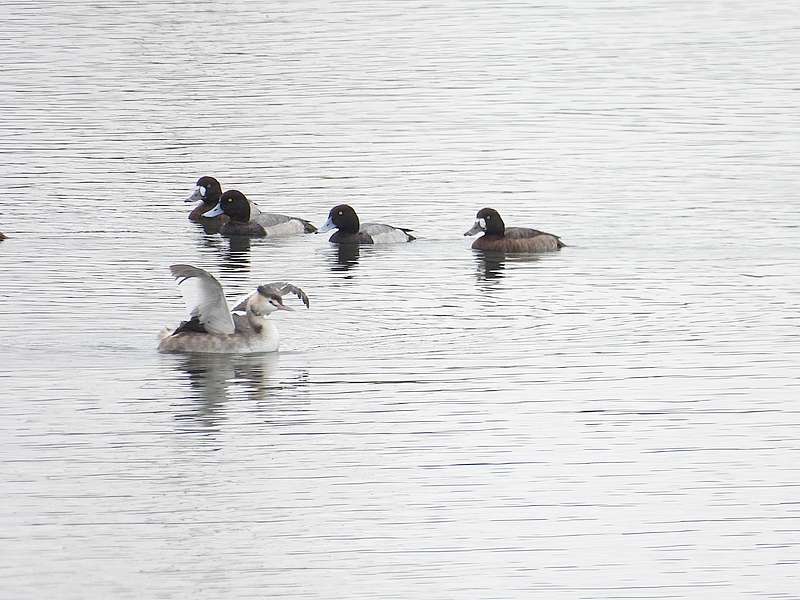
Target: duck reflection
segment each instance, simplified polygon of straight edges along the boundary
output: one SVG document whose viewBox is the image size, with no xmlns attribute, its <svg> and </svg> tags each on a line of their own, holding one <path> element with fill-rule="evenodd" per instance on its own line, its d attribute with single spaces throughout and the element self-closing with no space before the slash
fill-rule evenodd
<svg viewBox="0 0 800 600">
<path fill-rule="evenodd" d="M 487 282 L 499 280 L 506 276 L 507 265 L 512 265 L 515 263 L 523 263 L 536 262 L 540 260 L 540 256 L 533 254 L 510 253 L 481 251 L 475 251 L 475 256 L 477 263 L 476 276 L 479 282 Z"/>
<path fill-rule="evenodd" d="M 331 261 L 331 270 L 335 272 L 341 272 L 348 271 L 357 265 L 360 257 L 361 247 L 357 244 L 337 244 L 332 248 Z"/>
<path fill-rule="evenodd" d="M 478 281 L 488 281 L 500 279 L 505 276 L 505 264 L 507 257 L 505 253 L 499 252 L 493 252 L 475 251 L 475 255 L 477 263 L 477 267 L 476 274 Z"/>
<path fill-rule="evenodd" d="M 251 237 L 237 236 L 226 238 L 214 235 L 198 235 L 197 242 L 201 249 L 213 249 L 220 257 L 219 266 L 220 270 L 233 271 L 233 272 L 240 271 L 248 272 L 250 268 Z"/>
<path fill-rule="evenodd" d="M 177 357 L 176 368 L 186 375 L 191 401 L 186 412 L 177 414 L 175 419 L 186 424 L 181 429 L 185 431 L 218 431 L 221 423 L 224 419 L 222 409 L 229 400 L 237 399 L 261 401 L 267 397 L 270 381 L 276 377 L 278 370 L 278 352 L 264 354 L 242 355 L 208 354 L 190 354 Z"/>
<path fill-rule="evenodd" d="M 227 249 L 222 251 L 222 260 L 220 265 L 221 269 L 228 271 L 250 271 L 250 263 L 251 238 L 244 236 L 234 236 L 229 238 L 224 238 L 228 241 Z"/>
<path fill-rule="evenodd" d="M 208 248 L 219 250 L 223 249 L 223 238 L 215 235 L 209 235 L 201 234 L 198 230 L 196 240 L 198 244 L 201 249 Z"/>
</svg>

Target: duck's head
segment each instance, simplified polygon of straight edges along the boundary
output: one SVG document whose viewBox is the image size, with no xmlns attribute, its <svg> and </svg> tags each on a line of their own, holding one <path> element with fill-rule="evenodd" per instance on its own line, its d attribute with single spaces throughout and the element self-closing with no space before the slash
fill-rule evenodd
<svg viewBox="0 0 800 600">
<path fill-rule="evenodd" d="M 484 208 L 477 212 L 475 223 L 471 229 L 464 233 L 465 236 L 470 236 L 482 232 L 488 235 L 504 235 L 505 229 L 504 223 L 498 212 L 491 208 Z"/>
<path fill-rule="evenodd" d="M 251 210 L 250 203 L 244 194 L 236 190 L 229 190 L 222 194 L 217 205 L 209 211 L 203 214 L 204 217 L 215 217 L 224 214 L 231 218 L 232 221 L 249 222 L 251 215 Z"/>
<path fill-rule="evenodd" d="M 360 221 L 354 209 L 350 206 L 346 204 L 342 204 L 336 206 L 330 210 L 327 221 L 318 229 L 316 233 L 322 233 L 333 229 L 337 229 L 341 232 L 346 233 L 357 233 L 360 228 Z"/>
<path fill-rule="evenodd" d="M 220 183 L 215 178 L 208 176 L 203 176 L 197 180 L 195 188 L 193 192 L 184 202 L 194 202 L 201 201 L 204 205 L 215 206 L 219 201 L 222 192 Z"/>
</svg>

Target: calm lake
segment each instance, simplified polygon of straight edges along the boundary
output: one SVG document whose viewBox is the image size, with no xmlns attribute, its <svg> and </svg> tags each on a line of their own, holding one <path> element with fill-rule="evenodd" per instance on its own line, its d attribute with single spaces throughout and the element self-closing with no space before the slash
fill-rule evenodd
<svg viewBox="0 0 800 600">
<path fill-rule="evenodd" d="M 0 6 L 0 230 L 10 238 L 0 243 L 0 597 L 11 599 L 528 599 L 799 598 L 800 594 L 800 214 L 798 2 L 577 1 L 571 2 L 419 1 L 33 2 L 11 0 Z M 273 315 L 282 336 L 280 353 L 244 356 L 162 355 L 155 351 L 159 328 L 180 322 L 184 306 L 167 266 L 189 262 L 218 276 L 231 300 L 262 283 L 286 279 L 307 290 L 312 308 Z M 350 202 L 364 220 L 414 228 L 416 242 L 341 252 L 322 235 L 250 240 L 208 235 L 187 220 L 186 198 L 200 175 L 212 175 L 270 210 L 301 216 L 321 226 L 333 204 Z M 462 234 L 485 205 L 498 209 L 508 225 L 534 227 L 560 235 L 569 246 L 558 253 L 529 257 L 481 255 Z"/>
</svg>

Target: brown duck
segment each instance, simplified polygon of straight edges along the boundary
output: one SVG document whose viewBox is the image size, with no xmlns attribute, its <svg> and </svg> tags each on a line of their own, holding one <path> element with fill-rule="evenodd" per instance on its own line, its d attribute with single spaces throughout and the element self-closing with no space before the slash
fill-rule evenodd
<svg viewBox="0 0 800 600">
<path fill-rule="evenodd" d="M 483 208 L 477 213 L 475 223 L 471 229 L 463 234 L 467 237 L 481 232 L 485 234 L 474 241 L 471 248 L 479 250 L 514 253 L 527 253 L 557 251 L 565 246 L 558 236 L 529 228 L 515 227 L 506 227 L 501 217 L 497 211 L 491 208 Z"/>
</svg>

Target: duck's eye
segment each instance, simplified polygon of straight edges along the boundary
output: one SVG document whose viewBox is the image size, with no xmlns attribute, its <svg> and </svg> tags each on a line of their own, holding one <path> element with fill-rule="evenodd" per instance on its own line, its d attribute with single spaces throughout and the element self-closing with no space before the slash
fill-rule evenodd
<svg viewBox="0 0 800 600">
<path fill-rule="evenodd" d="M 206 194 L 206 189 L 204 186 L 200 186 L 199 189 L 200 194 L 201 196 L 205 196 Z"/>
<path fill-rule="evenodd" d="M 342 211 L 338 211 L 338 213 L 336 213 L 340 216 L 344 214 L 343 213 Z"/>
<path fill-rule="evenodd" d="M 490 220 L 491 219 L 491 215 L 486 215 L 486 220 Z"/>
</svg>

